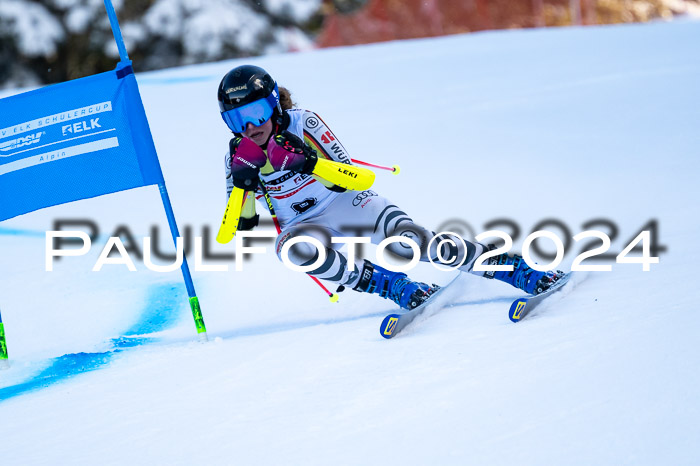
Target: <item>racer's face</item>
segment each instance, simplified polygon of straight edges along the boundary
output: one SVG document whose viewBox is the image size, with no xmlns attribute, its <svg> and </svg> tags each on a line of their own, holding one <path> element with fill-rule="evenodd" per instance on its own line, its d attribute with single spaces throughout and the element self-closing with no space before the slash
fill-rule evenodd
<svg viewBox="0 0 700 466">
<path fill-rule="evenodd" d="M 266 122 L 259 126 L 255 126 L 251 123 L 247 123 L 245 132 L 242 135 L 256 143 L 257 145 L 262 146 L 268 141 L 272 133 L 273 128 L 272 119 L 273 118 L 269 118 Z"/>
</svg>

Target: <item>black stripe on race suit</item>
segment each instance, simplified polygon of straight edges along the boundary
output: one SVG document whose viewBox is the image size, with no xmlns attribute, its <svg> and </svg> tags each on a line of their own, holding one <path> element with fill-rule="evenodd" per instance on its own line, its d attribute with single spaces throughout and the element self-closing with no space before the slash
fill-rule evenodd
<svg viewBox="0 0 700 466">
<path fill-rule="evenodd" d="M 330 250 L 340 259 L 340 266 L 337 273 L 333 276 L 325 279 L 336 282 L 340 282 L 346 270 L 347 266 L 347 259 L 341 254 L 333 250 Z"/>
<path fill-rule="evenodd" d="M 452 242 L 447 242 L 442 243 L 441 247 L 441 251 L 436 249 L 436 257 L 431 258 L 434 261 L 438 261 L 441 263 L 440 257 L 447 259 L 455 258 L 452 262 L 458 258 L 459 254 L 459 248 L 457 245 L 458 243 L 448 235 L 440 235 L 435 238 L 436 244 L 440 245 L 440 241 L 449 240 Z"/>
<path fill-rule="evenodd" d="M 412 222 L 405 212 L 401 211 L 396 205 L 390 205 L 385 207 L 378 217 L 373 231 L 377 232 L 380 224 L 383 221 L 383 228 L 384 236 L 387 237 L 389 236 L 388 227 L 390 222 L 397 217 L 404 216 L 398 222 L 397 220 L 397 225 L 404 221 Z M 395 211 L 388 214 L 386 212 L 393 208 Z M 383 219 L 386 213 L 386 218 L 383 220 Z"/>
<path fill-rule="evenodd" d="M 474 243 L 457 236 L 443 234 L 436 237 L 436 244 L 445 239 L 451 239 L 455 244 L 447 242 L 442 244 L 442 256 L 448 260 L 454 256 L 457 259 L 449 263 L 440 260 L 436 250 L 435 257 L 431 257 L 433 262 L 440 263 L 450 266 L 455 263 L 460 263 L 460 253 L 466 244 L 465 258 L 459 269 L 463 271 L 472 271 L 474 261 L 477 256 L 482 254 L 487 248 L 479 243 Z M 477 254 L 477 249 L 481 247 L 482 251 Z M 472 272 L 476 274 L 481 274 L 484 272 Z M 445 251 L 449 247 L 449 252 Z"/>
<path fill-rule="evenodd" d="M 313 271 L 308 273 L 322 279 L 335 282 L 339 282 L 342 278 L 346 270 L 347 264 L 347 260 L 343 255 L 332 249 L 326 248 L 327 255 L 323 264 Z M 313 264 L 318 259 L 319 255 L 317 250 L 313 258 L 300 265 L 305 266 Z M 332 268 L 333 268 L 332 276 L 321 276 L 327 273 Z M 339 267 L 333 267 L 336 264 L 336 258 L 338 259 Z"/>
</svg>

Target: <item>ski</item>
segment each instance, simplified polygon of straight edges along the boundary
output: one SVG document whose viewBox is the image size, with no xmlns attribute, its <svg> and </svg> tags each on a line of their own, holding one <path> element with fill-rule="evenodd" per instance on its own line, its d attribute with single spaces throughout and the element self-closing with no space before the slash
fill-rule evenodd
<svg viewBox="0 0 700 466">
<path fill-rule="evenodd" d="M 398 314 L 389 314 L 383 320 L 380 326 L 380 333 L 383 338 L 389 339 L 394 337 L 419 316 L 430 309 L 438 309 L 446 305 L 445 298 L 449 296 L 443 292 L 460 277 L 459 273 L 454 279 L 444 286 L 440 288 L 431 295 L 429 299 L 414 309 Z"/>
<path fill-rule="evenodd" d="M 518 322 L 524 319 L 528 314 L 548 297 L 560 290 L 565 286 L 571 277 L 571 272 L 566 274 L 547 290 L 537 295 L 516 299 L 511 305 L 509 311 L 509 317 L 512 322 Z"/>
</svg>

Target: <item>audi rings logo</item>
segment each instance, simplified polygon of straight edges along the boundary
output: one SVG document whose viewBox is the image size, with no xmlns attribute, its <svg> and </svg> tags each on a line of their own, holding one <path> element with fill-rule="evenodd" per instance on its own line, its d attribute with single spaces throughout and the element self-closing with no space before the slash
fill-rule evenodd
<svg viewBox="0 0 700 466">
<path fill-rule="evenodd" d="M 366 199 L 370 197 L 378 196 L 379 195 L 375 192 L 371 190 L 367 190 L 361 192 L 356 195 L 352 202 L 353 206 L 357 207 L 358 206 Z"/>
<path fill-rule="evenodd" d="M 319 124 L 319 120 L 317 118 L 313 117 L 309 117 L 306 121 L 306 126 L 311 129 L 317 128 Z"/>
</svg>

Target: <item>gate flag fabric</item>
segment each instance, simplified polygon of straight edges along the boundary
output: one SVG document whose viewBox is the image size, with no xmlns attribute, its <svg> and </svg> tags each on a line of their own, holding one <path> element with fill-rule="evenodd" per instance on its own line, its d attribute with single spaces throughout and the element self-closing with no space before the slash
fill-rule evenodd
<svg viewBox="0 0 700 466">
<path fill-rule="evenodd" d="M 47 207 L 138 187 L 164 183 L 162 173 L 130 61 L 121 61 L 115 70 L 63 83 L 53 85 L 0 100 L 0 221 Z"/>
<path fill-rule="evenodd" d="M 110 0 L 103 0 L 120 57 L 115 70 L 0 99 L 0 222 L 36 210 L 65 203 L 144 186 L 157 184 L 174 243 L 180 236 L 133 70 L 124 44 L 115 10 Z M 200 342 L 208 340 L 206 328 L 186 258 L 182 258 L 181 268 Z M 0 364 L 7 363 L 4 329 L 0 318 Z"/>
</svg>

